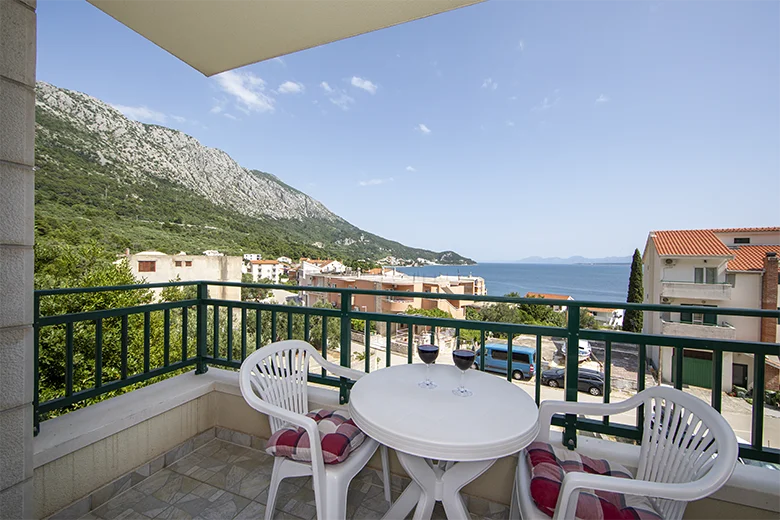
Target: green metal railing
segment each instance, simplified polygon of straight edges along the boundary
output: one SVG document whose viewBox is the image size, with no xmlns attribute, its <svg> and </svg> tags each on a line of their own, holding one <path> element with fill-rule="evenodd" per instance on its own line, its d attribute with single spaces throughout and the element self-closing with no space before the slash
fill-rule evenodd
<svg viewBox="0 0 780 520">
<path fill-rule="evenodd" d="M 604 342 L 604 377 L 603 402 L 611 402 L 612 344 L 637 344 L 636 390 L 644 390 L 647 367 L 647 346 L 674 348 L 674 386 L 681 390 L 684 348 L 713 352 L 711 405 L 721 412 L 722 398 L 721 377 L 724 353 L 741 353 L 754 355 L 754 388 L 750 444 L 739 445 L 741 457 L 780 463 L 780 449 L 763 447 L 765 357 L 780 355 L 779 344 L 633 333 L 620 331 L 580 329 L 580 314 L 583 307 L 634 309 L 651 312 L 690 312 L 778 319 L 780 311 L 582 301 L 566 301 L 437 293 L 425 293 L 200 281 L 126 286 L 41 290 L 35 292 L 35 428 L 37 433 L 41 418 L 52 412 L 64 412 L 100 396 L 195 366 L 196 374 L 206 373 L 209 365 L 238 369 L 247 355 L 270 341 L 296 338 L 315 344 L 327 359 L 329 350 L 338 352 L 340 365 L 352 366 L 352 320 L 363 321 L 365 326 L 365 372 L 371 371 L 371 324 L 385 324 L 385 366 L 391 366 L 392 326 L 406 326 L 406 363 L 414 361 L 414 327 L 427 327 L 434 342 L 436 330 L 452 329 L 458 345 L 463 331 L 477 331 L 480 350 L 478 368 L 485 370 L 485 345 L 492 333 L 507 337 L 507 379 L 511 381 L 513 338 L 522 335 L 536 336 L 536 369 L 534 392 L 537 404 L 541 401 L 542 338 L 563 338 L 575 350 L 580 339 Z M 363 312 L 353 309 L 354 295 L 380 296 L 386 298 L 419 298 L 568 307 L 566 327 L 435 318 L 416 315 Z M 189 286 L 196 286 L 196 297 L 178 301 L 41 316 L 41 302 L 44 298 Z M 294 290 L 338 294 L 338 304 L 333 307 L 308 307 L 211 298 L 208 287 Z M 642 416 L 638 410 L 634 424 L 619 424 L 606 417 L 599 420 L 568 415 L 553 417 L 554 424 L 563 427 L 565 444 L 575 448 L 578 430 L 641 440 Z M 566 356 L 564 393 L 566 401 L 577 401 L 578 356 Z M 310 381 L 338 388 L 341 402 L 346 404 L 353 381 L 326 375 L 324 371 L 309 374 Z M 46 357 L 47 377 L 59 381 L 57 391 L 47 390 L 46 400 L 41 398 L 41 356 Z M 43 333 L 50 333 L 45 342 L 52 352 L 40 352 Z M 79 369 L 83 377 L 76 385 L 73 368 Z M 49 359 L 64 348 L 64 359 Z M 331 331 L 338 331 L 338 338 L 328 342 Z M 107 345 L 107 333 L 114 339 Z"/>
</svg>

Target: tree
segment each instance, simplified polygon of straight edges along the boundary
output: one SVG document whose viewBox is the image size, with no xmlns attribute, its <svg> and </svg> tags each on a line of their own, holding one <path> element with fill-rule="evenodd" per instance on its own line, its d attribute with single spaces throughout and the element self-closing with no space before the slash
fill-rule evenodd
<svg viewBox="0 0 780 520">
<path fill-rule="evenodd" d="M 642 259 L 639 251 L 637 248 L 634 252 L 629 281 L 627 303 L 643 303 L 644 299 L 642 271 Z M 641 332 L 643 327 L 643 310 L 627 309 L 624 316 L 623 323 L 623 330 L 631 332 Z"/>
<path fill-rule="evenodd" d="M 253 301 L 257 302 L 269 297 L 270 291 L 266 289 L 254 287 L 241 287 L 241 297 L 242 301 Z M 244 273 L 242 276 L 242 283 L 249 284 L 254 283 L 253 277 L 251 273 Z M 266 284 L 270 284 L 274 281 L 266 279 L 261 279 L 257 283 Z"/>
<path fill-rule="evenodd" d="M 580 329 L 598 329 L 600 328 L 598 323 L 593 315 L 585 309 L 581 308 L 580 311 L 580 316 L 579 325 Z"/>
</svg>

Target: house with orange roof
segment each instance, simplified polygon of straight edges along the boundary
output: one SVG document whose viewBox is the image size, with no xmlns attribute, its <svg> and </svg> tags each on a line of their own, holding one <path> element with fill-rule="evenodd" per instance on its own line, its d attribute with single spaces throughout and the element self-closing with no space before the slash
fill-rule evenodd
<svg viewBox="0 0 780 520">
<path fill-rule="evenodd" d="M 567 295 L 555 294 L 543 293 L 529 292 L 524 296 L 527 298 L 540 298 L 558 300 L 574 300 L 573 296 Z M 553 311 L 561 313 L 567 311 L 567 306 L 555 305 L 552 307 Z"/>
<path fill-rule="evenodd" d="M 284 265 L 277 260 L 250 260 L 248 267 L 248 271 L 252 276 L 253 281 L 257 282 L 260 280 L 270 280 L 274 283 L 279 283 L 281 278 L 284 274 Z"/>
<path fill-rule="evenodd" d="M 646 303 L 704 307 L 722 307 L 752 309 L 778 309 L 778 283 L 779 285 L 778 256 L 780 252 L 780 227 L 738 228 L 654 231 L 649 234 L 643 256 L 643 280 Z M 775 319 L 682 312 L 645 312 L 644 333 L 774 343 L 780 338 L 780 325 Z M 753 355 L 723 352 L 722 385 L 723 391 L 730 391 L 734 385 L 751 389 L 753 382 Z M 682 382 L 686 384 L 712 388 L 712 353 L 684 348 Z M 648 347 L 648 355 L 656 365 L 664 382 L 674 382 L 674 349 L 665 347 Z M 775 359 L 768 359 L 765 369 L 766 389 L 780 390 L 780 366 Z"/>
</svg>

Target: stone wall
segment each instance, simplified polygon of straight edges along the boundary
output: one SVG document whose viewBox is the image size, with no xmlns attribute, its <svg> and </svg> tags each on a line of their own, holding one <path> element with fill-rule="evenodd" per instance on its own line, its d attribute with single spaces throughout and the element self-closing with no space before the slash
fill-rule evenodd
<svg viewBox="0 0 780 520">
<path fill-rule="evenodd" d="M 0 0 L 0 518 L 29 518 L 32 513 L 33 464 L 32 459 L 33 333 L 34 151 L 35 113 L 36 23 L 36 0 Z"/>
</svg>

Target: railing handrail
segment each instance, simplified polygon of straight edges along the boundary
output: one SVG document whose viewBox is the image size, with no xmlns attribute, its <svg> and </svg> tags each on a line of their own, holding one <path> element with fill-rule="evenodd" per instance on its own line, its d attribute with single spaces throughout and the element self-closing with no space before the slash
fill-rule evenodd
<svg viewBox="0 0 780 520">
<path fill-rule="evenodd" d="M 674 386 L 681 389 L 684 349 L 712 351 L 713 374 L 712 406 L 720 411 L 723 352 L 745 353 L 754 355 L 754 388 L 764 389 L 764 357 L 780 354 L 780 346 L 775 343 L 658 335 L 603 329 L 580 329 L 579 316 L 582 307 L 618 308 L 660 312 L 678 312 L 779 318 L 779 310 L 738 309 L 523 298 L 355 289 L 209 281 L 187 281 L 150 284 L 38 290 L 34 294 L 35 392 L 34 401 L 36 428 L 39 414 L 64 408 L 124 387 L 196 365 L 196 373 L 203 373 L 212 365 L 238 368 L 247 353 L 247 313 L 252 310 L 256 325 L 254 348 L 261 347 L 261 313 L 271 314 L 270 332 L 272 340 L 285 334 L 277 328 L 278 315 L 287 316 L 287 337 L 292 337 L 296 315 L 304 322 L 304 340 L 309 341 L 311 317 L 322 317 L 322 349 L 327 354 L 329 318 L 340 321 L 340 362 L 344 367 L 352 364 L 352 320 L 364 321 L 366 371 L 370 371 L 371 349 L 381 349 L 381 342 L 370 331 L 372 322 L 386 324 L 385 340 L 386 366 L 391 365 L 391 348 L 398 348 L 399 339 L 391 333 L 391 324 L 406 325 L 407 362 L 413 362 L 413 326 L 427 326 L 434 341 L 438 329 L 454 329 L 456 341 L 460 345 L 463 331 L 479 331 L 478 344 L 484 346 L 488 333 L 506 334 L 510 353 L 513 338 L 522 335 L 536 336 L 537 359 L 541 359 L 542 337 L 563 337 L 570 344 L 577 344 L 580 339 L 604 341 L 604 398 L 609 402 L 612 343 L 638 344 L 637 389 L 642 390 L 645 384 L 647 346 L 671 347 L 674 351 Z M 479 321 L 353 310 L 354 295 L 377 295 L 406 302 L 418 298 L 555 306 L 568 306 L 567 325 L 561 326 Z M 136 290 L 197 285 L 197 298 L 191 299 L 45 316 L 40 316 L 41 298 L 50 296 Z M 212 298 L 208 296 L 208 286 L 294 290 L 338 294 L 341 302 L 335 307 L 310 307 Z M 41 403 L 39 389 L 40 330 L 51 325 L 65 328 L 65 393 Z M 569 446 L 576 444 L 576 432 L 582 430 L 641 439 L 642 417 L 638 415 L 636 426 L 567 416 L 554 417 L 553 423 L 564 427 L 564 437 Z M 80 344 L 84 344 L 84 331 L 93 326 L 95 331 L 94 387 L 74 384 L 74 331 L 79 331 Z M 754 392 L 751 446 L 741 445 L 741 456 L 780 462 L 780 450 L 762 447 L 764 391 Z M 121 323 L 122 377 L 102 381 L 103 319 L 121 318 L 104 322 L 117 335 L 117 325 Z M 128 321 L 133 315 L 143 315 L 143 328 L 134 328 L 136 349 L 140 348 L 139 339 L 143 336 L 143 371 L 128 372 Z M 150 326 L 152 313 L 164 313 L 164 325 L 156 334 L 164 333 L 164 366 L 150 366 L 151 335 Z M 181 359 L 169 359 L 171 322 L 173 309 L 181 309 Z M 565 400 L 576 401 L 578 365 L 576 355 L 566 359 Z M 340 388 L 341 402 L 347 401 L 352 381 L 310 373 L 311 381 Z M 196 308 L 195 356 L 187 348 L 187 338 L 192 342 L 192 329 L 188 329 L 187 312 Z M 508 355 L 506 376 L 512 378 L 512 357 Z M 540 401 L 540 376 L 536 374 L 536 401 Z M 484 349 L 480 350 L 479 367 L 485 368 Z M 240 336 L 241 354 L 234 357 L 238 341 L 233 335 Z M 225 320 L 219 321 L 220 309 L 225 310 Z M 239 314 L 240 329 L 234 329 Z"/>
<path fill-rule="evenodd" d="M 324 292 L 345 295 L 397 296 L 401 297 L 473 301 L 482 302 L 574 307 L 578 308 L 589 307 L 625 309 L 660 312 L 691 312 L 709 314 L 778 318 L 780 314 L 779 310 L 729 308 L 723 307 L 705 307 L 639 303 L 580 300 L 558 300 L 542 298 L 532 298 L 480 295 L 397 291 L 388 291 L 368 289 L 298 286 L 201 280 L 194 281 L 82 288 L 69 288 L 36 290 L 34 295 L 38 297 L 54 295 L 101 292 L 106 291 L 123 291 L 170 287 L 200 285 L 246 288 L 277 289 L 292 291 Z"/>
</svg>

